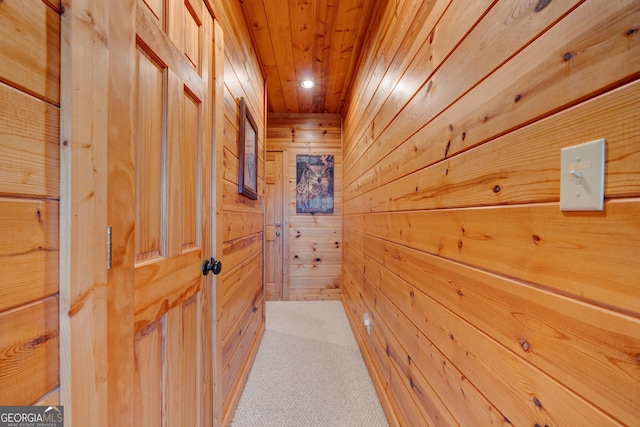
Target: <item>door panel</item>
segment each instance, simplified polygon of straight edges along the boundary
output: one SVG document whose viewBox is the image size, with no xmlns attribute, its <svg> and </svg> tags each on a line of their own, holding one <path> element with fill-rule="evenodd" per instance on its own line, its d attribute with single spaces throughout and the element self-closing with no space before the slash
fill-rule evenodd
<svg viewBox="0 0 640 427">
<path fill-rule="evenodd" d="M 203 367 L 213 364 L 211 350 L 203 351 L 212 325 L 204 323 L 211 317 L 201 314 L 210 307 L 203 290 L 207 281 L 201 273 L 202 260 L 211 255 L 211 214 L 203 211 L 211 207 L 211 183 L 205 180 L 212 175 L 211 140 L 204 140 L 205 130 L 211 127 L 211 120 L 205 115 L 209 81 L 200 73 L 207 64 L 203 63 L 204 51 L 212 48 L 210 38 L 204 37 L 203 19 L 210 30 L 213 26 L 211 16 L 203 12 L 202 3 L 176 0 L 147 4 L 139 0 L 136 19 L 137 70 L 136 160 L 136 207 L 134 283 L 134 350 L 135 356 L 134 411 L 141 425 L 203 425 L 206 411 L 211 411 L 211 401 L 204 401 L 207 378 Z M 164 21 L 172 36 L 165 33 Z M 193 4 L 199 4 L 199 15 Z"/>
<path fill-rule="evenodd" d="M 200 222 L 199 195 L 200 185 L 198 185 L 200 155 L 199 157 L 201 118 L 201 103 L 186 87 L 184 91 L 183 132 L 181 150 L 181 163 L 182 189 L 181 193 L 182 201 L 182 251 L 200 247 L 199 226 Z"/>
<path fill-rule="evenodd" d="M 137 333 L 135 339 L 135 358 L 136 364 L 134 372 L 135 379 L 134 384 L 134 403 L 136 424 L 143 426 L 160 426 L 162 422 L 162 365 L 161 360 L 154 356 L 161 352 L 162 322 L 158 320 Z"/>
<path fill-rule="evenodd" d="M 198 320 L 198 307 L 200 298 L 195 296 L 182 303 L 182 343 L 181 347 L 183 356 L 185 355 L 183 366 L 183 374 L 181 379 L 182 387 L 182 408 L 189 408 L 202 397 L 197 392 L 200 388 L 200 358 L 188 357 L 190 355 L 195 355 L 199 354 L 199 347 L 198 342 L 200 327 Z M 183 412 L 182 426 L 193 426 L 197 425 L 197 420 L 201 418 L 199 412 L 203 409 L 199 404 L 194 411 L 187 410 Z"/>
<path fill-rule="evenodd" d="M 190 12 L 185 15 L 185 29 L 184 33 L 185 37 L 184 39 L 185 43 L 185 54 L 195 69 L 200 71 L 200 48 L 199 50 L 200 42 L 200 20 L 198 12 L 193 8 L 189 2 L 184 2 Z M 202 4 L 196 1 L 195 3 L 200 6 L 199 10 L 202 11 Z"/>
<path fill-rule="evenodd" d="M 164 123 L 163 104 L 166 70 L 153 59 L 142 47 L 138 46 L 137 65 L 138 74 L 137 83 L 138 87 L 137 106 L 136 194 L 136 211 L 135 258 L 137 262 L 159 257 L 165 253 L 161 249 L 161 226 L 164 209 L 162 203 L 162 177 L 163 129 Z"/>
<path fill-rule="evenodd" d="M 144 0 L 145 5 L 148 7 L 153 14 L 155 18 L 157 18 L 159 24 L 164 21 L 164 4 L 163 0 Z"/>
</svg>

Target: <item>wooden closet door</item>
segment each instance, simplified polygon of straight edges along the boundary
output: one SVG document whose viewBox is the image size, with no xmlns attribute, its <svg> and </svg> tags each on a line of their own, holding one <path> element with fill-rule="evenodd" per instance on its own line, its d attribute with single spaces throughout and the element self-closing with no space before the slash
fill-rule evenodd
<svg viewBox="0 0 640 427">
<path fill-rule="evenodd" d="M 283 152 L 267 152 L 265 166 L 265 198 L 266 202 L 265 223 L 265 291 L 267 300 L 288 300 L 283 284 L 283 241 L 284 237 L 283 214 L 284 187 L 283 182 Z"/>
<path fill-rule="evenodd" d="M 202 261 L 211 255 L 211 128 L 208 72 L 213 23 L 208 11 L 199 0 L 140 1 L 136 13 L 136 54 L 135 139 L 135 189 L 134 334 L 134 419 L 138 426 L 185 426 L 204 425 L 211 416 L 211 313 L 207 287 L 208 279 L 201 272 Z"/>
</svg>

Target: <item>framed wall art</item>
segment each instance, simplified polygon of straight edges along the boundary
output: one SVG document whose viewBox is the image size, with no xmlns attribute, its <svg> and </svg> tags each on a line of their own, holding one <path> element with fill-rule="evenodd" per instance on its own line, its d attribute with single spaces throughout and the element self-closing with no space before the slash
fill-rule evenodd
<svg viewBox="0 0 640 427">
<path fill-rule="evenodd" d="M 249 110 L 245 99 L 241 97 L 240 101 L 238 130 L 239 157 L 238 188 L 238 192 L 253 200 L 257 200 L 257 164 L 258 142 L 257 126 Z"/>
<path fill-rule="evenodd" d="M 334 155 L 296 155 L 296 170 L 297 174 L 296 187 L 296 213 L 334 213 Z"/>
</svg>

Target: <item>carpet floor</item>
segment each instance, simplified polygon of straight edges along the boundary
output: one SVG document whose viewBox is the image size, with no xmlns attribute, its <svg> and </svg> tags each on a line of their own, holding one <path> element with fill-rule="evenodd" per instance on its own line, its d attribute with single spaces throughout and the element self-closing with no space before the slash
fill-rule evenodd
<svg viewBox="0 0 640 427">
<path fill-rule="evenodd" d="M 233 427 L 260 427 L 273 426 L 302 427 L 323 426 L 366 427 L 389 426 L 340 301 L 271 301 L 266 303 L 266 329 L 232 422 Z"/>
</svg>

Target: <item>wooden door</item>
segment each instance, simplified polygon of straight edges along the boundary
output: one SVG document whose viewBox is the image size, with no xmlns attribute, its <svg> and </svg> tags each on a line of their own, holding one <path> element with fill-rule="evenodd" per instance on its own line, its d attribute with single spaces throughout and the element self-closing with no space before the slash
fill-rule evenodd
<svg viewBox="0 0 640 427">
<path fill-rule="evenodd" d="M 211 256 L 212 247 L 211 200 L 212 152 L 209 67 L 213 22 L 203 3 L 196 0 L 143 1 L 138 0 L 135 24 L 136 45 L 135 116 L 135 220 L 133 341 L 134 345 L 133 404 L 135 424 L 145 426 L 189 426 L 210 424 L 212 403 L 211 378 L 212 354 L 212 305 L 210 301 L 210 279 L 201 274 L 202 261 Z"/>
<path fill-rule="evenodd" d="M 267 152 L 265 166 L 265 198 L 266 202 L 265 223 L 265 291 L 267 300 L 279 300 L 288 299 L 283 284 L 283 240 L 284 236 L 283 217 L 283 200 L 285 200 L 283 180 L 283 152 Z"/>
</svg>

